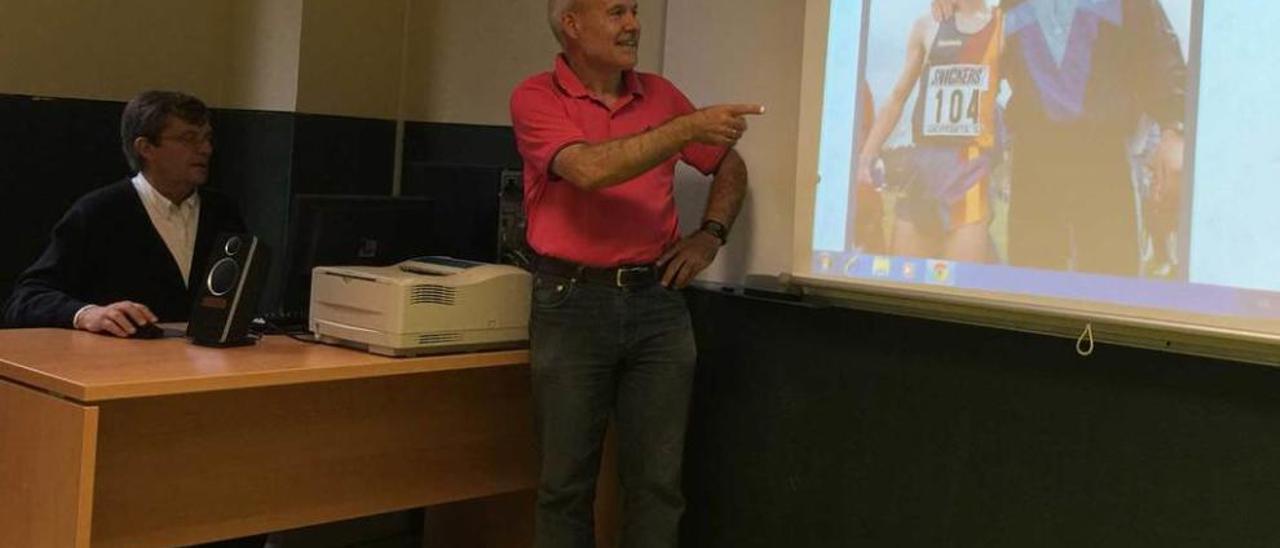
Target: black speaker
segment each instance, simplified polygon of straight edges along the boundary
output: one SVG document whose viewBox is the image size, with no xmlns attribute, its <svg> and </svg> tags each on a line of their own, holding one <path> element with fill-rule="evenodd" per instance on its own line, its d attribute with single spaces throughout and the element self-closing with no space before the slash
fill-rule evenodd
<svg viewBox="0 0 1280 548">
<path fill-rule="evenodd" d="M 249 326 L 257 310 L 257 304 L 265 282 L 270 260 L 269 248 L 254 235 L 224 233 L 219 236 L 208 260 L 206 274 L 198 287 L 186 333 L 196 345 L 223 347 L 249 345 L 256 341 L 249 336 Z"/>
</svg>

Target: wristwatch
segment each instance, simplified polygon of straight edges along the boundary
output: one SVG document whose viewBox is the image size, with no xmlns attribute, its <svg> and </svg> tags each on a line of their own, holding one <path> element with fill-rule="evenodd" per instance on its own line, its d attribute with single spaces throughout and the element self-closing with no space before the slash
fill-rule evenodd
<svg viewBox="0 0 1280 548">
<path fill-rule="evenodd" d="M 706 232 L 720 240 L 720 245 L 723 245 L 727 243 L 728 228 L 722 223 L 718 221 L 709 219 L 702 222 L 700 229 L 701 231 Z"/>
</svg>

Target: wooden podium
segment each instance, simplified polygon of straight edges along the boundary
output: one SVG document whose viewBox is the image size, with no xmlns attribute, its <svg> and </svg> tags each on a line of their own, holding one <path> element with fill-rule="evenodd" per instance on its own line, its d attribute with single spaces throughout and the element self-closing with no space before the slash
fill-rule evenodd
<svg viewBox="0 0 1280 548">
<path fill-rule="evenodd" d="M 526 350 L 395 359 L 270 336 L 251 348 L 215 349 L 192 346 L 182 339 L 120 340 L 66 329 L 0 330 L 0 546 L 169 546 L 206 542 L 436 504 L 459 519 L 434 520 L 433 532 L 478 546 L 519 545 L 532 529 L 532 492 L 537 476 Z M 496 520 L 512 531 L 502 540 L 485 540 L 483 530 L 447 531 L 435 527 L 471 527 Z"/>
</svg>

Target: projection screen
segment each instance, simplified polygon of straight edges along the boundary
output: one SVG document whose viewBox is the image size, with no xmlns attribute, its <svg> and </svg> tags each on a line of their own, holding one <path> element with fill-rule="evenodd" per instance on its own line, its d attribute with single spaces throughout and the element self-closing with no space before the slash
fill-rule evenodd
<svg viewBox="0 0 1280 548">
<path fill-rule="evenodd" d="M 1182 341 L 1217 339 L 1219 348 L 1252 344 L 1251 359 L 1266 361 L 1280 349 L 1280 145 L 1274 134 L 1280 126 L 1280 51 L 1263 38 L 1280 25 L 1280 3 L 1244 0 L 950 0 L 955 15 L 938 18 L 931 0 L 808 0 L 797 176 L 797 230 L 793 274 L 802 284 L 849 296 L 873 296 L 883 309 L 966 310 L 971 319 L 1000 318 L 1012 326 L 1038 315 L 1064 332 L 1090 323 L 1147 329 L 1148 345 L 1170 346 L 1168 332 Z"/>
</svg>

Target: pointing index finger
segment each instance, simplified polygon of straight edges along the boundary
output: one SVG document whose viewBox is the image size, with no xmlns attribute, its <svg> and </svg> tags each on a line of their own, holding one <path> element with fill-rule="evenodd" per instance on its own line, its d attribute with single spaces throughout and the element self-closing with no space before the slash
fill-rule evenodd
<svg viewBox="0 0 1280 548">
<path fill-rule="evenodd" d="M 738 104 L 730 106 L 730 112 L 737 116 L 748 115 L 763 115 L 765 112 L 765 108 L 763 105 L 753 104 Z"/>
</svg>

